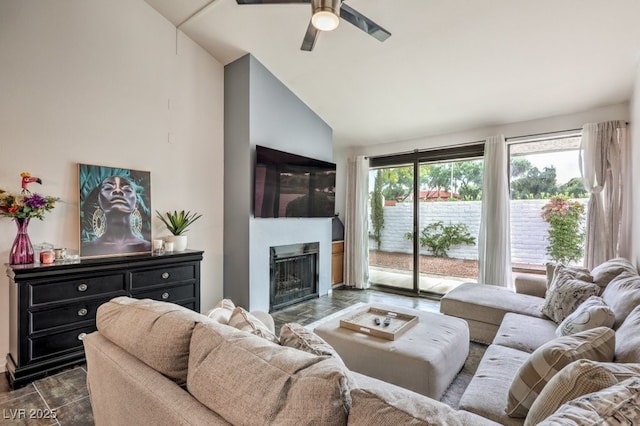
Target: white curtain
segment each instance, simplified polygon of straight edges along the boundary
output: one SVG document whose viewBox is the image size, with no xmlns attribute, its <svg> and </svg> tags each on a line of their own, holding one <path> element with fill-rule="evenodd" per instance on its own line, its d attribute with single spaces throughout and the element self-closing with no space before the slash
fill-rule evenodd
<svg viewBox="0 0 640 426">
<path fill-rule="evenodd" d="M 486 140 L 484 152 L 483 183 L 481 220 L 478 240 L 479 262 L 479 271 L 478 282 L 508 287 L 513 287 L 511 276 L 510 231 L 510 207 L 507 146 L 503 135 L 490 137 Z"/>
<path fill-rule="evenodd" d="M 347 172 L 346 195 L 345 228 L 345 266 L 344 281 L 345 285 L 362 289 L 369 287 L 368 278 L 368 199 L 368 189 L 369 159 L 363 156 L 348 158 Z"/>
<path fill-rule="evenodd" d="M 590 269 L 609 259 L 619 256 L 629 257 L 630 253 L 629 227 L 631 221 L 628 196 L 630 188 L 630 159 L 626 123 L 621 121 L 608 121 L 610 122 L 584 124 L 579 154 L 579 163 L 584 187 L 590 194 L 586 224 L 586 236 L 584 266 Z"/>
</svg>

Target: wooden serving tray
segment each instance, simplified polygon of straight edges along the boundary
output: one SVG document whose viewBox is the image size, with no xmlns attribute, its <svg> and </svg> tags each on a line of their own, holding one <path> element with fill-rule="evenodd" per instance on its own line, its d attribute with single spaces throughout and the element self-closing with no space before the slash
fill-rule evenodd
<svg viewBox="0 0 640 426">
<path fill-rule="evenodd" d="M 395 340 L 398 338 L 419 321 L 417 316 L 390 311 L 373 307 L 370 307 L 365 310 L 353 314 L 340 320 L 340 327 L 349 329 L 373 336 L 383 338 L 389 340 Z M 391 318 L 391 323 L 387 326 L 384 325 L 384 321 L 387 317 Z M 375 320 L 377 317 L 380 321 L 380 325 L 376 325 Z"/>
</svg>

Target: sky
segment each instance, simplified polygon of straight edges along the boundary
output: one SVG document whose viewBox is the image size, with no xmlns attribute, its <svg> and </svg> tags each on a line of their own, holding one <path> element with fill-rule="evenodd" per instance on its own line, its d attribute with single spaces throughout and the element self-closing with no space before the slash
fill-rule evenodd
<svg viewBox="0 0 640 426">
<path fill-rule="evenodd" d="M 554 165 L 556 168 L 556 180 L 559 185 L 565 183 L 573 177 L 580 177 L 580 174 L 578 162 L 578 150 L 573 150 L 571 151 L 567 151 L 526 155 L 526 158 L 541 171 L 546 166 Z"/>
</svg>

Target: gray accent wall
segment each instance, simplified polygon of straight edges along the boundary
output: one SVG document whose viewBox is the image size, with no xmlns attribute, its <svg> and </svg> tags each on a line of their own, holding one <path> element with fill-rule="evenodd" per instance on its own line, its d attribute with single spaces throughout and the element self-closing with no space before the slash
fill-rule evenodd
<svg viewBox="0 0 640 426">
<path fill-rule="evenodd" d="M 319 295 L 327 294 L 331 286 L 331 218 L 277 218 L 273 219 L 257 218 L 253 217 L 253 170 L 255 159 L 255 146 L 259 145 L 325 161 L 333 161 L 332 138 L 332 129 L 291 91 L 285 86 L 253 56 L 247 55 L 225 66 L 225 118 L 224 191 L 224 297 L 232 299 L 236 305 L 252 310 L 268 310 L 270 270 L 269 259 L 271 246 L 311 242 L 320 242 L 319 265 Z"/>
</svg>

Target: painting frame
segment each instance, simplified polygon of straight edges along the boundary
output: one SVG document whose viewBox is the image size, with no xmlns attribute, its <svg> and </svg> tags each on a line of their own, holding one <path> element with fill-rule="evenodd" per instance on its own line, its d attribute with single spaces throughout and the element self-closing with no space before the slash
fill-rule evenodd
<svg viewBox="0 0 640 426">
<path fill-rule="evenodd" d="M 152 253 L 151 194 L 151 172 L 124 168 L 78 163 L 79 218 L 80 236 L 79 253 L 81 258 L 92 258 L 147 254 Z"/>
</svg>

